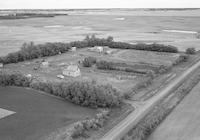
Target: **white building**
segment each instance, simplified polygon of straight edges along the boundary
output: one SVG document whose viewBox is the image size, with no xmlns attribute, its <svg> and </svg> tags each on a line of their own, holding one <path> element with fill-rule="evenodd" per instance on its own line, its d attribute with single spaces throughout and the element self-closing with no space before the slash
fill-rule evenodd
<svg viewBox="0 0 200 140">
<path fill-rule="evenodd" d="M 80 76 L 81 74 L 79 67 L 76 65 L 70 65 L 65 69 L 63 71 L 63 75 L 74 77 Z"/>
<path fill-rule="evenodd" d="M 57 78 L 64 79 L 64 76 L 62 75 L 57 75 Z"/>
<path fill-rule="evenodd" d="M 103 47 L 101 46 L 96 46 L 88 49 L 91 51 L 102 53 L 103 51 Z"/>
<path fill-rule="evenodd" d="M 48 67 L 49 66 L 49 62 L 45 61 L 43 62 L 42 63 L 42 67 Z"/>
<path fill-rule="evenodd" d="M 75 52 L 76 51 L 76 47 L 72 47 L 71 50 L 73 52 Z"/>
</svg>

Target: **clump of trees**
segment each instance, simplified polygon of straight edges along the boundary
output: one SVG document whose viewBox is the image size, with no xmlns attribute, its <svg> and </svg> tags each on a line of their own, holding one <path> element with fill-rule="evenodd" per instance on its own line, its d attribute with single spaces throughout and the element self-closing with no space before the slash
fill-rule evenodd
<svg viewBox="0 0 200 140">
<path fill-rule="evenodd" d="M 57 55 L 57 54 L 66 52 L 70 50 L 70 45 L 66 43 L 49 43 L 36 45 L 32 42 L 28 43 L 24 43 L 20 50 L 16 52 L 12 53 L 9 53 L 7 56 L 3 57 L 0 58 L 0 63 L 8 64 L 9 63 L 15 63 L 19 62 L 33 59 L 42 57 L 49 56 Z"/>
<path fill-rule="evenodd" d="M 186 54 L 195 54 L 196 53 L 196 49 L 192 47 L 193 48 L 187 48 L 186 50 Z"/>
<path fill-rule="evenodd" d="M 32 42 L 30 43 L 24 43 L 20 50 L 16 52 L 12 53 L 10 53 L 6 56 L 0 58 L 0 63 L 8 64 L 9 63 L 15 63 L 27 60 L 29 60 L 41 57 L 50 56 L 56 55 L 62 53 L 69 51 L 72 47 L 82 48 L 98 46 L 109 46 L 110 48 L 127 49 L 132 49 L 150 51 L 165 52 L 176 53 L 179 51 L 176 47 L 168 45 L 156 44 L 133 44 L 122 42 L 115 42 L 111 36 L 110 36 L 106 38 L 96 38 L 93 34 L 90 38 L 90 36 L 86 36 L 85 40 L 79 41 L 75 41 L 68 43 L 61 43 L 59 42 L 53 43 L 37 44 L 37 45 Z"/>
<path fill-rule="evenodd" d="M 36 82 L 31 83 L 31 87 L 35 89 L 39 90 L 64 98 L 69 101 L 83 106 L 96 107 L 108 107 L 119 106 L 121 102 L 122 99 L 121 99 L 120 95 L 116 89 L 112 88 L 112 86 L 110 85 L 98 85 L 93 82 L 77 82 L 79 81 L 71 82 L 67 82 L 69 83 L 64 82 L 54 83 L 45 81 L 45 82 L 38 81 Z"/>
<path fill-rule="evenodd" d="M 95 64 L 97 60 L 96 59 L 95 57 L 90 57 L 92 56 L 84 58 L 84 60 L 82 62 L 83 66 L 86 67 L 90 67 Z"/>
<path fill-rule="evenodd" d="M 109 116 L 109 111 L 107 110 L 102 110 L 100 113 L 96 114 L 96 116 L 94 118 L 88 119 L 81 121 L 78 122 L 74 124 L 72 130 L 71 128 L 70 137 L 75 138 L 84 137 L 88 137 L 87 132 L 88 131 L 93 130 L 97 130 L 103 127 L 105 123 Z"/>
<path fill-rule="evenodd" d="M 22 74 L 18 73 L 14 73 L 2 72 L 1 70 L 0 75 L 0 86 L 18 86 L 25 87 L 29 87 L 32 80 L 31 78 L 27 77 Z"/>
<path fill-rule="evenodd" d="M 183 62 L 187 62 L 189 58 L 189 55 L 185 54 L 181 54 L 173 63 L 173 65 L 177 65 Z"/>
</svg>

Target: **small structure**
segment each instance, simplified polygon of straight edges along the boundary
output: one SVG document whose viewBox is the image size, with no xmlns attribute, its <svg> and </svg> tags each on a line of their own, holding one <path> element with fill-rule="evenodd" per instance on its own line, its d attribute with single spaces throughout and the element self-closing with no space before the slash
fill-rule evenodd
<svg viewBox="0 0 200 140">
<path fill-rule="evenodd" d="M 57 75 L 57 78 L 64 79 L 64 76 L 62 75 Z"/>
<path fill-rule="evenodd" d="M 3 63 L 0 63 L 0 68 L 3 68 Z"/>
<path fill-rule="evenodd" d="M 80 70 L 78 66 L 79 65 L 70 65 L 65 69 L 63 71 L 63 75 L 74 77 L 80 76 L 81 74 Z"/>
<path fill-rule="evenodd" d="M 103 51 L 103 46 L 96 46 L 88 49 L 91 51 L 102 53 Z"/>
<path fill-rule="evenodd" d="M 42 67 L 44 67 L 45 68 L 49 66 L 49 62 L 48 61 L 44 61 L 43 63 L 42 61 Z"/>
<path fill-rule="evenodd" d="M 26 77 L 28 78 L 32 78 L 32 75 L 31 74 L 27 74 Z"/>
<path fill-rule="evenodd" d="M 108 50 L 104 52 L 106 53 L 104 54 L 112 54 L 112 50 Z"/>
<path fill-rule="evenodd" d="M 71 50 L 73 52 L 75 52 L 76 51 L 76 47 L 72 47 Z"/>
</svg>

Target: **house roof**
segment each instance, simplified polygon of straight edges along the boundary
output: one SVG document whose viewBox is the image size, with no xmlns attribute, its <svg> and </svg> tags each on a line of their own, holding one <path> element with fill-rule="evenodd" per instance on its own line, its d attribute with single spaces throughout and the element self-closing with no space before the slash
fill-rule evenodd
<svg viewBox="0 0 200 140">
<path fill-rule="evenodd" d="M 70 65 L 64 70 L 71 71 L 76 71 L 80 68 L 76 65 Z"/>
</svg>

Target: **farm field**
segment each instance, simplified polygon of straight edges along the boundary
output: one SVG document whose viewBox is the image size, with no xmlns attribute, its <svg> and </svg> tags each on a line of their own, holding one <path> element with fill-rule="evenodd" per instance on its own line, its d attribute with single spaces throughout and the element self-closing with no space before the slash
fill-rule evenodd
<svg viewBox="0 0 200 140">
<path fill-rule="evenodd" d="M 157 128 L 151 135 L 148 140 L 190 140 L 197 140 L 200 138 L 199 129 L 200 129 L 199 125 L 200 123 L 199 118 L 200 114 L 198 110 L 199 110 L 200 105 L 199 101 L 200 97 L 199 92 L 200 88 L 200 84 L 197 84 L 196 86 L 183 100 L 172 112 Z"/>
<path fill-rule="evenodd" d="M 0 20 L 0 56 L 19 50 L 23 43 L 33 41 L 30 45 L 30 50 L 25 48 L 20 54 L 17 53 L 1 60 L 4 64 L 1 65 L 2 76 L 1 85 L 9 85 L 26 86 L 25 82 L 21 84 L 18 80 L 24 77 L 28 87 L 47 92 L 47 95 L 41 92 L 30 89 L 14 87 L 0 87 L 0 139 L 31 140 L 47 140 L 48 136 L 56 137 L 57 132 L 60 130 L 66 134 L 65 128 L 69 128 L 75 122 L 95 116 L 103 108 L 111 111 L 107 118 L 101 122 L 99 130 L 92 130 L 94 126 L 89 126 L 88 135 L 89 139 L 98 139 L 110 130 L 130 113 L 138 114 L 137 109 L 141 109 L 144 103 L 150 101 L 159 96 L 160 91 L 166 87 L 169 89 L 174 86 L 173 82 L 194 64 L 200 60 L 199 51 L 192 55 L 187 55 L 183 52 L 186 48 L 193 47 L 199 50 L 200 39 L 197 35 L 200 31 L 200 15 L 197 14 L 200 10 L 188 11 L 150 11 L 148 15 L 145 14 L 145 10 L 137 11 L 114 9 L 115 14 L 108 14 L 113 10 L 87 11 L 79 11 L 73 12 L 67 16 L 57 16 L 49 18 L 34 18 L 11 20 Z M 149 140 L 169 138 L 169 135 L 176 140 L 183 137 L 188 139 L 193 134 L 199 136 L 197 132 L 198 126 L 191 120 L 198 120 L 199 114 L 193 110 L 199 108 L 197 91 L 200 89 L 196 87 L 191 93 L 172 113 L 166 120 L 167 124 L 163 123 L 150 138 Z M 93 48 L 89 47 L 90 42 L 86 40 L 81 44 L 73 44 L 63 46 L 60 44 L 50 46 L 46 45 L 40 47 L 37 51 L 32 51 L 38 49 L 33 44 L 42 44 L 48 42 L 66 42 L 82 40 L 87 36 L 95 35 L 98 38 L 106 38 L 111 35 L 115 41 L 120 41 L 127 42 L 131 44 L 142 43 L 158 43 L 166 45 L 172 45 L 178 48 L 179 52 L 175 53 L 157 52 L 162 50 L 147 51 L 128 49 L 115 49 L 123 47 L 118 46 L 114 49 L 106 46 L 96 46 Z M 104 103 L 105 99 L 110 99 L 108 104 Z M 10 72 L 17 75 L 5 75 Z M 84 58 L 88 58 L 86 62 L 84 67 Z M 116 102 L 113 97 L 116 92 Z M 117 106 L 111 106 L 113 101 Z M 187 13 L 183 17 L 182 12 Z M 52 97 L 52 94 L 60 97 Z M 188 128 L 189 123 L 193 124 Z M 57 83 L 55 82 L 67 82 L 65 83 Z M 19 71 L 21 75 L 16 74 Z M 80 107 L 85 105 L 89 107 Z M 52 47 L 51 53 L 49 48 Z M 179 125 L 177 121 L 181 121 Z M 136 14 L 131 15 L 132 12 Z"/>
<path fill-rule="evenodd" d="M 15 87 L 0 87 L 0 104 L 1 108 L 8 110 L 14 111 L 15 113 L 8 116 L 0 119 L 0 140 L 35 140 L 47 135 L 54 131 L 63 127 L 65 127 L 73 123 L 83 119 L 89 116 L 93 116 L 97 113 L 97 109 L 90 109 L 85 107 L 81 107 L 57 98 L 42 94 L 36 91 L 23 88 Z"/>
<path fill-rule="evenodd" d="M 184 14 L 185 16 L 178 14 L 174 16 L 169 15 L 162 11 L 151 11 L 149 15 L 141 14 L 140 15 L 141 11 L 134 11 L 134 13 L 138 13 L 139 17 L 137 14 L 130 15 L 130 11 L 126 11 L 121 15 L 118 11 L 114 15 L 94 13 L 96 12 L 82 14 L 77 12 L 76 14 L 72 13 L 67 16 L 59 16 L 51 18 L 38 18 L 30 19 L 8 20 L 0 20 L 0 33 L 1 37 L 0 42 L 1 46 L 0 47 L 1 50 L 0 55 L 5 55 L 10 52 L 16 51 L 21 47 L 24 42 L 28 42 L 33 41 L 37 43 L 52 42 L 66 42 L 83 39 L 87 34 L 94 34 L 98 37 L 113 36 L 116 41 L 123 41 L 131 43 L 151 43 L 155 42 L 177 46 L 180 50 L 184 50 L 189 47 L 196 47 L 198 50 L 198 45 L 200 42 L 196 37 L 194 33 L 174 32 L 165 32 L 165 30 L 173 30 L 197 32 L 200 31 L 200 28 L 198 24 L 200 22 L 200 18 L 196 13 L 200 10 L 194 11 L 184 11 L 184 13 L 191 13 L 189 14 Z M 179 11 L 171 11 L 168 13 L 182 13 Z M 156 16 L 156 14 L 160 14 L 160 16 Z M 121 18 L 124 20 L 119 20 Z"/>
</svg>

